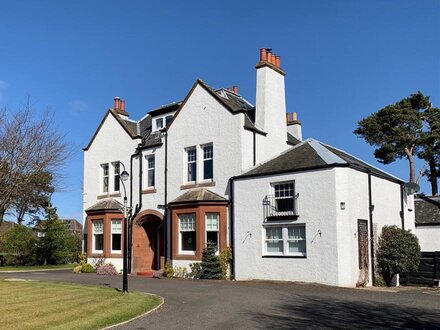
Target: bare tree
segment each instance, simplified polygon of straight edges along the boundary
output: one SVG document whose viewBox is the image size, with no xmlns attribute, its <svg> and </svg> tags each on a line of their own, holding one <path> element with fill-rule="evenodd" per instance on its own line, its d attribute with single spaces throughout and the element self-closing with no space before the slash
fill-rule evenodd
<svg viewBox="0 0 440 330">
<path fill-rule="evenodd" d="M 2 221 L 6 211 L 10 210 L 17 201 L 24 200 L 23 196 L 29 196 L 36 193 L 31 189 L 38 189 L 38 185 L 32 184 L 39 173 L 51 173 L 54 185 L 63 166 L 72 154 L 65 141 L 65 137 L 53 124 L 51 115 L 46 111 L 40 118 L 35 118 L 29 99 L 16 113 L 8 113 L 7 109 L 0 109 L 0 222 Z"/>
</svg>

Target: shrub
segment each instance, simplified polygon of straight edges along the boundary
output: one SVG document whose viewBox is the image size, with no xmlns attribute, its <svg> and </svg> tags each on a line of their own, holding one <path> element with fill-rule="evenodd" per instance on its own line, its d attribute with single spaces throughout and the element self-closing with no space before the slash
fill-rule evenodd
<svg viewBox="0 0 440 330">
<path fill-rule="evenodd" d="M 222 279 L 227 279 L 228 277 L 229 270 L 230 264 L 232 260 L 232 251 L 231 247 L 226 247 L 219 255 L 219 259 L 222 272 Z"/>
<path fill-rule="evenodd" d="M 81 266 L 82 267 L 81 270 L 82 273 L 91 273 L 95 272 L 95 268 L 90 264 L 86 264 Z"/>
<path fill-rule="evenodd" d="M 418 268 L 420 261 L 420 248 L 417 237 L 408 231 L 401 229 L 396 226 L 383 226 L 382 233 L 379 238 L 377 260 L 379 271 L 383 278 L 387 286 L 391 286 L 391 281 L 396 274 L 414 271 Z"/>
<path fill-rule="evenodd" d="M 216 245 L 212 242 L 208 242 L 206 247 L 203 251 L 201 265 L 200 279 L 222 279 L 222 271 L 219 259 L 215 254 L 216 250 Z"/>
<path fill-rule="evenodd" d="M 3 252 L 9 253 L 6 258 L 6 264 L 19 265 L 33 264 L 35 261 L 35 240 L 32 234 L 32 229 L 23 225 L 16 225 L 4 235 L 2 246 Z"/>
<path fill-rule="evenodd" d="M 176 266 L 175 268 L 174 266 L 173 273 L 174 273 L 173 276 L 179 278 L 186 278 L 188 274 L 187 269 L 184 267 L 180 267 Z"/>
<path fill-rule="evenodd" d="M 96 273 L 99 275 L 117 275 L 118 273 L 115 267 L 110 263 L 106 264 L 104 264 L 100 266 L 96 269 Z"/>
<path fill-rule="evenodd" d="M 81 273 L 82 271 L 82 265 L 77 265 L 79 266 L 75 266 L 73 269 L 73 272 L 76 273 Z"/>
<path fill-rule="evenodd" d="M 87 255 L 84 253 L 82 253 L 79 258 L 79 265 L 82 265 L 80 266 L 87 264 Z"/>
<path fill-rule="evenodd" d="M 173 278 L 174 276 L 174 270 L 169 261 L 167 261 L 167 264 L 166 262 L 163 274 L 165 276 L 168 278 Z"/>
<path fill-rule="evenodd" d="M 373 283 L 374 286 L 380 287 L 384 287 L 386 284 L 382 276 L 380 275 L 375 275 Z"/>
<path fill-rule="evenodd" d="M 198 279 L 200 278 L 201 268 L 201 263 L 193 263 L 189 265 L 191 270 L 190 274 L 188 275 L 192 278 Z"/>
</svg>

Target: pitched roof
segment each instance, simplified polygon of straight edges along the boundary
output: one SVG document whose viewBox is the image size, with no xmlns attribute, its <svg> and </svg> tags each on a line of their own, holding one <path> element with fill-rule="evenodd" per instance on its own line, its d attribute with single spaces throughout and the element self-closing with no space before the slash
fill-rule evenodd
<svg viewBox="0 0 440 330">
<path fill-rule="evenodd" d="M 112 198 L 108 198 L 102 200 L 90 207 L 85 210 L 86 212 L 105 211 L 120 211 L 123 206 L 123 205 L 116 200 Z"/>
<path fill-rule="evenodd" d="M 227 199 L 205 188 L 195 188 L 187 191 L 169 203 L 171 204 L 175 204 L 195 202 L 227 202 Z"/>
<path fill-rule="evenodd" d="M 357 170 L 373 173 L 372 174 L 394 182 L 403 182 L 402 180 L 387 173 L 343 151 L 322 143 L 316 140 L 309 139 L 300 143 L 289 149 L 280 155 L 270 160 L 255 167 L 249 171 L 237 177 L 240 178 L 292 172 L 303 171 L 313 169 L 331 167 L 351 167 Z"/>
<path fill-rule="evenodd" d="M 418 197 L 414 199 L 415 205 L 415 219 L 416 225 L 440 225 L 440 196 L 435 196 L 431 197 Z"/>
</svg>

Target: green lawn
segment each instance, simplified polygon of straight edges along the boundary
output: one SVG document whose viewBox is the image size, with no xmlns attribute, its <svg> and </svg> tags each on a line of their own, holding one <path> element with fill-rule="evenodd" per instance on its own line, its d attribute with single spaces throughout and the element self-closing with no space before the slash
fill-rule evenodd
<svg viewBox="0 0 440 330">
<path fill-rule="evenodd" d="M 0 267 L 0 272 L 5 271 L 21 271 L 36 270 L 55 269 L 69 268 L 73 269 L 75 266 L 75 264 L 66 264 L 62 265 L 55 265 L 35 266 L 6 266 Z"/>
<path fill-rule="evenodd" d="M 125 321 L 149 311 L 161 303 L 161 298 L 140 293 L 134 292 L 125 295 L 111 288 L 103 287 L 74 285 L 52 282 L 26 281 L 9 281 L 0 279 L 0 301 L 1 329 L 99 329 L 114 324 Z"/>
</svg>

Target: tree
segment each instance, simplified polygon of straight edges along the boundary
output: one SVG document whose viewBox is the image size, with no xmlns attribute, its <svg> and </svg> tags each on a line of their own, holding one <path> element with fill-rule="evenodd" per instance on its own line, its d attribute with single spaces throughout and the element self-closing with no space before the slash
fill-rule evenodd
<svg viewBox="0 0 440 330">
<path fill-rule="evenodd" d="M 5 213 L 9 210 L 26 195 L 38 196 L 42 185 L 35 184 L 35 178 L 45 173 L 49 173 L 52 177 L 49 183 L 50 187 L 55 185 L 55 178 L 65 162 L 71 155 L 63 136 L 53 125 L 50 115 L 46 113 L 39 118 L 35 119 L 29 99 L 25 106 L 14 113 L 10 113 L 5 109 L 0 110 L 0 221 L 2 221 Z M 45 183 L 43 191 L 48 187 Z"/>
<path fill-rule="evenodd" d="M 383 226 L 381 234 L 379 238 L 377 256 L 377 260 L 380 272 L 387 286 L 391 286 L 391 282 L 394 276 L 394 275 L 414 271 L 418 268 L 420 261 L 420 246 L 418 242 L 418 238 L 408 230 L 401 229 L 396 226 Z"/>
<path fill-rule="evenodd" d="M 215 255 L 216 251 L 216 244 L 212 242 L 208 241 L 207 246 L 203 251 L 202 256 L 200 275 L 200 279 L 222 279 L 222 270 L 219 258 Z"/>
<path fill-rule="evenodd" d="M 40 221 L 36 228 L 41 232 L 41 236 L 38 240 L 37 247 L 37 253 L 39 264 L 48 264 L 53 265 L 67 263 L 71 261 L 71 254 L 69 250 L 69 234 L 65 225 L 59 220 L 56 208 L 49 205 L 46 209 L 46 220 Z"/>
<path fill-rule="evenodd" d="M 47 207 L 49 203 L 51 195 L 54 191 L 54 188 L 52 184 L 53 178 L 51 173 L 47 172 L 37 172 L 30 176 L 29 180 L 28 189 L 28 193 L 17 196 L 13 203 L 18 223 L 23 225 L 24 218 L 26 214 L 32 215 L 34 216 L 39 213 Z"/>
<path fill-rule="evenodd" d="M 366 142 L 375 147 L 374 155 L 381 163 L 388 164 L 398 159 L 404 158 L 408 159 L 410 172 L 409 179 L 410 182 L 415 182 L 415 172 L 414 157 L 420 145 L 421 138 L 423 131 L 423 126 L 421 118 L 421 113 L 429 107 L 429 97 L 425 97 L 420 91 L 407 97 L 396 103 L 388 106 L 359 121 L 358 128 L 353 132 L 357 135 L 365 139 Z"/>
<path fill-rule="evenodd" d="M 430 168 L 424 173 L 428 178 L 428 180 L 431 184 L 431 191 L 433 196 L 438 195 L 438 185 L 437 183 L 440 172 L 440 109 L 430 106 L 423 112 L 422 117 L 424 125 L 424 129 L 421 138 L 421 149 L 418 154 L 419 158 L 424 159 Z"/>
<path fill-rule="evenodd" d="M 35 254 L 35 240 L 32 229 L 23 225 L 16 225 L 4 235 L 2 246 L 1 250 L 2 250 L 10 255 L 8 259 L 13 261 L 14 264 L 19 265 L 24 265 L 33 262 Z"/>
</svg>

